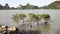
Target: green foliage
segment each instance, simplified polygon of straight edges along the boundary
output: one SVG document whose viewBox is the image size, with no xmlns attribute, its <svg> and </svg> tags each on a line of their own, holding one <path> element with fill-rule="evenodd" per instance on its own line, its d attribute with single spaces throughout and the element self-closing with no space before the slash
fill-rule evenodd
<svg viewBox="0 0 60 34">
<path fill-rule="evenodd" d="M 7 4 L 5 4 L 4 9 L 10 9 L 9 5 Z"/>
<path fill-rule="evenodd" d="M 49 18 L 50 20 L 50 15 L 48 14 L 43 14 L 42 13 L 41 18 L 45 19 Z"/>
<path fill-rule="evenodd" d="M 5 6 L 0 5 L 0 9 L 10 9 L 9 5 L 7 4 L 5 4 Z"/>
<path fill-rule="evenodd" d="M 21 6 L 20 9 L 39 9 L 38 6 L 30 5 L 28 2 L 25 6 Z"/>
<path fill-rule="evenodd" d="M 45 30 L 49 30 L 50 29 L 50 24 L 47 21 L 50 20 L 50 15 L 49 14 L 42 14 L 40 15 L 40 14 L 33 14 L 33 13 L 29 13 L 28 17 L 29 16 L 29 19 L 27 20 L 29 22 L 29 26 L 30 26 L 30 31 L 32 27 L 32 23 L 36 22 L 37 23 L 37 30 L 39 30 L 39 23 L 41 21 L 41 19 L 47 20 L 44 22 L 44 25 L 43 27 Z M 26 27 L 24 23 L 25 21 L 24 21 L 24 18 L 26 18 L 27 16 L 25 14 L 18 14 L 16 13 L 15 15 L 12 15 L 13 17 L 12 18 L 14 22 L 17 23 L 17 26 L 18 26 L 18 24 L 21 19 L 23 21 L 23 25 L 22 26 L 20 26 L 22 30 L 25 30 Z M 49 19 L 48 18 L 49 18 Z M 48 20 L 47 19 L 48 19 Z"/>
<path fill-rule="evenodd" d="M 25 9 L 32 9 L 32 6 L 28 3 L 25 7 Z"/>
<path fill-rule="evenodd" d="M 19 21 L 18 14 L 15 14 L 15 16 L 14 14 L 12 18 L 14 22 L 19 23 Z"/>
<path fill-rule="evenodd" d="M 32 21 L 38 21 L 42 19 L 47 19 L 47 17 L 50 21 L 50 15 L 48 14 L 41 14 L 43 15 L 37 14 L 29 13 L 29 18 L 30 16 L 29 20 Z M 23 19 L 27 16 L 24 14 L 15 14 L 17 15 L 13 15 L 12 19 L 17 22 L 17 21 L 21 20 L 25 20 Z"/>
<path fill-rule="evenodd" d="M 23 19 L 27 16 L 25 14 L 19 14 L 19 19 Z"/>
<path fill-rule="evenodd" d="M 43 7 L 46 9 L 60 9 L 60 1 L 56 1 L 54 2 L 53 2 L 47 6 Z"/>
<path fill-rule="evenodd" d="M 28 21 L 30 24 L 32 28 L 32 22 L 35 23 L 33 22 L 37 22 L 37 25 L 39 25 L 39 23 L 41 20 L 42 19 L 46 20 L 45 24 L 46 26 L 48 22 L 46 21 L 50 20 L 50 15 L 48 14 L 40 14 L 42 15 L 38 14 L 29 13 L 29 17 Z M 14 21 L 15 22 L 18 24 L 19 22 L 19 20 L 23 20 L 23 24 L 25 22 L 24 19 L 24 18 L 28 17 L 24 14 L 15 14 L 15 16 L 14 14 L 12 18 Z"/>
<path fill-rule="evenodd" d="M 30 14 L 30 20 L 34 21 L 32 22 L 37 22 L 37 25 L 39 25 L 39 22 L 41 19 L 39 14 L 34 14 L 30 13 L 29 16 Z"/>
<path fill-rule="evenodd" d="M 4 8 L 2 7 L 4 6 L 0 5 L 0 9 Z"/>
<path fill-rule="evenodd" d="M 15 14 L 15 16 L 14 14 L 12 18 L 14 21 L 15 22 L 19 23 L 19 20 L 25 20 L 23 19 L 27 16 L 24 14 Z"/>
<path fill-rule="evenodd" d="M 30 14 L 30 19 L 34 21 L 36 21 L 36 20 L 38 17 L 34 14 L 30 13 L 29 16 Z"/>
</svg>

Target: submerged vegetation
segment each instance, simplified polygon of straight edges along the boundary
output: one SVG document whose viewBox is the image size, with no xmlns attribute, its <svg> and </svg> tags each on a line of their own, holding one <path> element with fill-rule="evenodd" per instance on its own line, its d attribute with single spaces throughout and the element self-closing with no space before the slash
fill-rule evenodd
<svg viewBox="0 0 60 34">
<path fill-rule="evenodd" d="M 24 22 L 24 18 L 27 16 L 24 14 L 16 14 L 15 16 L 14 14 L 12 18 L 14 21 L 15 22 L 18 24 L 19 22 L 19 20 L 23 20 L 23 24 Z"/>
<path fill-rule="evenodd" d="M 32 23 L 37 22 L 37 26 L 39 26 L 39 23 L 42 19 L 46 21 L 43 23 L 47 24 L 48 22 L 49 19 L 50 21 L 50 15 L 48 14 L 43 14 L 39 15 L 41 14 L 36 14 L 30 13 L 29 15 L 29 19 L 28 20 L 30 24 L 30 27 L 32 27 L 31 21 L 32 22 L 34 22 Z M 13 21 L 17 23 L 18 24 L 21 19 L 23 22 L 23 24 L 26 20 L 24 22 L 24 18 L 28 17 L 24 14 L 16 14 L 12 16 Z"/>
<path fill-rule="evenodd" d="M 30 31 L 40 31 L 44 32 L 45 30 L 45 33 L 48 32 L 49 28 L 50 30 L 50 24 L 48 22 L 50 19 L 50 15 L 48 14 L 36 14 L 30 13 L 27 15 L 25 14 L 17 14 L 17 13 L 13 15 L 12 18 L 15 24 L 16 21 L 18 27 L 19 25 L 21 27 L 22 26 L 22 28 L 25 32 L 25 28 L 29 27 L 30 27 Z M 41 29 L 40 24 L 40 23 L 43 18 L 44 22 L 44 27 L 43 25 Z M 33 27 L 32 23 L 36 23 L 35 22 L 37 23 L 37 27 L 35 27 L 37 28 Z M 24 25 L 20 25 L 22 24 L 18 25 L 20 22 L 18 21 L 22 20 L 24 22 L 22 22 Z M 26 24 L 26 22 L 28 20 L 29 25 L 27 26 L 23 23 L 25 22 Z M 28 16 L 29 16 L 29 18 L 26 20 L 23 20 Z M 20 29 L 21 29 L 21 28 L 20 27 Z M 25 26 L 26 26 L 26 27 L 25 27 Z"/>
<path fill-rule="evenodd" d="M 39 25 L 38 22 L 42 20 L 40 19 L 44 19 L 46 21 L 50 20 L 50 15 L 48 14 L 40 14 L 42 15 L 38 14 L 29 13 L 29 21 L 32 22 L 30 21 L 37 22 L 37 25 Z M 12 16 L 12 18 L 14 21 L 15 22 L 19 23 L 19 20 L 23 20 L 23 24 L 24 22 L 24 18 L 26 18 L 28 16 L 24 14 L 17 14 L 16 12 L 16 14 Z"/>
</svg>

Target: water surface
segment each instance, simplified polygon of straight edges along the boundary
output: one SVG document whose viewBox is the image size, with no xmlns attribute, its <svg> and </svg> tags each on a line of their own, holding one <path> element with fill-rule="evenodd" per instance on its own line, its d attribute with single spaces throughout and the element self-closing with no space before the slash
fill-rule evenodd
<svg viewBox="0 0 60 34">
<path fill-rule="evenodd" d="M 42 9 L 38 10 L 0 10 L 0 24 L 4 24 L 10 26 L 15 25 L 15 22 L 14 24 L 11 18 L 13 14 L 19 13 L 23 13 L 27 15 L 30 13 L 39 14 L 44 14 L 45 13 L 50 15 L 51 17 L 51 21 L 53 22 L 50 22 L 51 26 L 51 33 L 54 34 L 56 33 L 56 31 L 60 30 L 60 10 L 47 10 Z"/>
</svg>

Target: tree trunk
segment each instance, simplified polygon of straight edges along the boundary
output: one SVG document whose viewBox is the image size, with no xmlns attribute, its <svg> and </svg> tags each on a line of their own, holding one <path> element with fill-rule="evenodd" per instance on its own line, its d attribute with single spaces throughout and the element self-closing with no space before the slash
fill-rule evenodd
<svg viewBox="0 0 60 34">
<path fill-rule="evenodd" d="M 15 27 L 18 27 L 18 23 L 19 23 L 17 20 L 17 26 Z"/>
<path fill-rule="evenodd" d="M 24 24 L 24 20 L 23 18 L 23 22 Z"/>
<path fill-rule="evenodd" d="M 37 32 L 39 28 L 39 21 L 37 21 Z"/>
<path fill-rule="evenodd" d="M 30 29 L 32 26 L 31 21 L 30 23 Z"/>
<path fill-rule="evenodd" d="M 45 25 L 49 22 L 45 21 L 45 23 L 44 21 Z"/>
</svg>

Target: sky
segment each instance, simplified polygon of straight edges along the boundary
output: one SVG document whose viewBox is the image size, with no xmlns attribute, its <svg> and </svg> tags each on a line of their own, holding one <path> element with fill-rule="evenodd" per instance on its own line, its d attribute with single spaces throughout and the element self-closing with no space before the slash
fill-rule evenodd
<svg viewBox="0 0 60 34">
<path fill-rule="evenodd" d="M 20 4 L 25 5 L 28 3 L 32 5 L 38 6 L 41 7 L 47 5 L 48 5 L 52 2 L 56 1 L 54 0 L 0 0 L 0 4 L 4 6 L 7 2 L 8 3 L 10 7 L 18 7 Z"/>
</svg>

